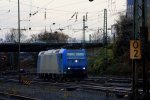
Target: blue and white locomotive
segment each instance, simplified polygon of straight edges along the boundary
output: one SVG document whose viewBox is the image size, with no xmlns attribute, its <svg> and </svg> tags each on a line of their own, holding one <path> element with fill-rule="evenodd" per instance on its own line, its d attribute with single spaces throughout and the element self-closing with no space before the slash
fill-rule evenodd
<svg viewBox="0 0 150 100">
<path fill-rule="evenodd" d="M 38 56 L 37 67 L 37 72 L 41 78 L 54 78 L 54 79 L 67 77 L 71 78 L 74 77 L 78 77 L 82 78 L 86 77 L 87 73 L 86 74 L 87 66 L 87 62 L 86 51 L 83 49 L 74 50 L 62 49 L 59 49 L 55 50 L 41 51 Z"/>
</svg>

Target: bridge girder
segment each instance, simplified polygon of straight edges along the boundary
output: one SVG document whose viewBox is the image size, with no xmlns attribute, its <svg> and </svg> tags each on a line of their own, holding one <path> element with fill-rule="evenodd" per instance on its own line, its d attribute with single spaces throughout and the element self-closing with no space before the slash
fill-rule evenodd
<svg viewBox="0 0 150 100">
<path fill-rule="evenodd" d="M 73 49 L 77 49 L 82 48 L 82 43 L 21 43 L 20 46 L 20 51 L 23 52 L 38 52 L 50 49 L 57 49 L 64 48 Z M 18 43 L 1 43 L 0 46 L 0 52 L 18 52 L 19 47 Z M 100 47 L 102 46 L 102 43 L 85 43 L 85 48 Z"/>
</svg>

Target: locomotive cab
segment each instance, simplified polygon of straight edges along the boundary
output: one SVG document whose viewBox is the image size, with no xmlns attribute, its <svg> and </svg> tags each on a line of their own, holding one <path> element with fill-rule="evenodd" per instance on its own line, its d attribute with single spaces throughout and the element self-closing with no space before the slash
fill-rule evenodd
<svg viewBox="0 0 150 100">
<path fill-rule="evenodd" d="M 80 50 L 67 50 L 66 55 L 66 63 L 67 73 L 69 77 L 82 77 L 86 76 L 87 63 L 86 54 L 84 49 Z"/>
</svg>

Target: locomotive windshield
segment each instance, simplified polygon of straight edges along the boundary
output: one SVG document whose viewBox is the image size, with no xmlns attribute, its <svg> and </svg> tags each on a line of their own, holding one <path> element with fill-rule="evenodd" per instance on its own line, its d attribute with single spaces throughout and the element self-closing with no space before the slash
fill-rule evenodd
<svg viewBox="0 0 150 100">
<path fill-rule="evenodd" d="M 67 57 L 74 57 L 79 56 L 84 57 L 85 54 L 83 53 L 67 53 Z"/>
<path fill-rule="evenodd" d="M 76 53 L 76 56 L 84 56 L 84 53 Z"/>
</svg>

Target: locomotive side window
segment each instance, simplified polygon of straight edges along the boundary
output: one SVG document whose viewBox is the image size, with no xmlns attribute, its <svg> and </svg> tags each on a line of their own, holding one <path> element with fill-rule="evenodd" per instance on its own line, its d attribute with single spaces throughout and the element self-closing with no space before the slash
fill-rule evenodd
<svg viewBox="0 0 150 100">
<path fill-rule="evenodd" d="M 76 53 L 76 56 L 84 56 L 84 53 Z"/>
<path fill-rule="evenodd" d="M 75 56 L 75 53 L 67 53 L 67 56 L 70 57 Z"/>
</svg>

